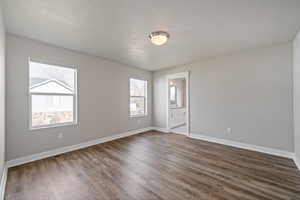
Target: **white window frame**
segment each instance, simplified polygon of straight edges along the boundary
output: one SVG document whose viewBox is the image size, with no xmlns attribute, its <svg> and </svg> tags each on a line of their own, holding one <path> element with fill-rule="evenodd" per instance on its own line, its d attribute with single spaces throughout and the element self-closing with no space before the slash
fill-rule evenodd
<svg viewBox="0 0 300 200">
<path fill-rule="evenodd" d="M 32 130 L 50 128 L 60 127 L 73 125 L 77 125 L 78 123 L 78 117 L 77 115 L 78 111 L 78 107 L 77 103 L 78 101 L 77 80 L 77 70 L 75 67 L 71 67 L 59 64 L 55 64 L 43 61 L 37 60 L 36 60 L 29 58 L 28 61 L 28 87 L 29 107 L 29 129 Z M 42 64 L 52 65 L 56 67 L 69 68 L 73 69 L 75 73 L 74 74 L 74 94 L 53 93 L 48 93 L 30 92 L 30 62 L 34 62 Z M 33 126 L 32 125 L 32 95 L 51 96 L 73 96 L 73 121 L 71 122 L 53 124 L 49 125 Z"/>
<path fill-rule="evenodd" d="M 148 102 L 147 98 L 148 94 L 148 81 L 146 80 L 134 78 L 129 78 L 129 116 L 132 118 L 140 117 L 144 117 L 148 115 L 148 106 L 147 102 Z M 146 82 L 145 95 L 146 96 L 131 96 L 131 80 L 135 80 L 142 81 Z M 135 98 L 144 98 L 144 114 L 140 114 L 134 115 L 131 114 L 130 101 L 132 97 Z"/>
</svg>

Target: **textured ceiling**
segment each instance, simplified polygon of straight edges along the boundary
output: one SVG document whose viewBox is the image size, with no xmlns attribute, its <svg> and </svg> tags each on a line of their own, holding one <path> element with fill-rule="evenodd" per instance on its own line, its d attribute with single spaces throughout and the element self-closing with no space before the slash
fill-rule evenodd
<svg viewBox="0 0 300 200">
<path fill-rule="evenodd" d="M 106 58 L 130 65 L 150 70 L 155 70 L 230 53 L 246 49 L 260 47 L 291 40 L 300 27 L 300 0 L 172 0 L 151 1 L 135 0 L 4 0 L 4 14 L 7 31 L 11 33 L 63 47 Z M 170 33 L 170 40 L 165 46 L 153 46 L 148 39 L 148 33 L 161 29 Z"/>
</svg>

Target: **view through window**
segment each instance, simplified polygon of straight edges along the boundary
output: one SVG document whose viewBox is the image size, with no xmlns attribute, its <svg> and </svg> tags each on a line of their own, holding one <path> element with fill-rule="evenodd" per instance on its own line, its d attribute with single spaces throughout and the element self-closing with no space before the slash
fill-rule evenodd
<svg viewBox="0 0 300 200">
<path fill-rule="evenodd" d="M 41 63 L 30 61 L 30 91 L 31 113 L 31 127 L 34 128 L 68 124 L 76 123 L 76 73 L 76 69 Z"/>
<path fill-rule="evenodd" d="M 147 81 L 143 80 L 134 79 L 130 79 L 130 116 L 142 116 L 147 115 Z"/>
</svg>

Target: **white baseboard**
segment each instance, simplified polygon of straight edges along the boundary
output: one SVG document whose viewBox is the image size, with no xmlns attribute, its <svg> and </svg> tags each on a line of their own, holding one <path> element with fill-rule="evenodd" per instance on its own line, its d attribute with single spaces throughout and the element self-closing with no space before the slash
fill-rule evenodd
<svg viewBox="0 0 300 200">
<path fill-rule="evenodd" d="M 169 131 L 172 133 L 183 135 L 188 135 L 184 132 L 176 131 L 174 130 Z"/>
<path fill-rule="evenodd" d="M 151 130 L 153 130 L 165 133 L 170 133 L 170 130 L 169 130 L 165 128 L 155 127 L 151 127 Z"/>
<path fill-rule="evenodd" d="M 299 171 L 300 169 L 300 162 L 296 155 L 295 154 L 293 158 L 295 165 L 296 163 L 296 165 Z"/>
<path fill-rule="evenodd" d="M 293 152 L 290 152 L 271 148 L 265 147 L 249 144 L 233 141 L 232 140 L 220 139 L 203 135 L 199 134 L 191 133 L 187 136 L 194 139 L 198 139 L 211 142 L 225 145 L 239 148 L 249 150 L 255 151 L 272 155 L 293 159 L 297 166 L 300 171 L 300 160 L 298 160 Z M 171 131 L 166 129 L 166 128 L 155 127 L 151 127 L 152 130 L 154 130 L 166 133 L 170 133 Z M 174 132 L 172 132 L 178 134 L 182 134 L 184 133 Z"/>
<path fill-rule="evenodd" d="M 151 130 L 154 130 L 150 127 L 146 128 L 135 130 L 130 131 L 116 135 L 100 138 L 95 140 L 82 143 L 70 146 L 60 148 L 48 151 L 19 158 L 7 161 L 6 164 L 7 168 L 12 167 L 27 163 L 38 160 L 57 155 L 76 150 L 84 148 L 102 143 L 122 138 L 137 134 Z"/>
<path fill-rule="evenodd" d="M 183 135 L 188 135 L 186 133 L 182 132 L 176 131 L 169 129 L 158 127 L 151 127 L 151 129 L 157 131 L 165 133 L 173 133 Z"/>
<path fill-rule="evenodd" d="M 0 200 L 4 200 L 4 196 L 6 183 L 7 177 L 7 168 L 8 167 L 4 166 L 3 173 L 1 174 L 0 191 Z"/>
<path fill-rule="evenodd" d="M 169 128 L 172 129 L 182 126 L 187 124 L 184 122 L 183 123 L 179 123 Z"/>
<path fill-rule="evenodd" d="M 232 141 L 231 140 L 221 139 L 216 138 L 202 135 L 193 133 L 189 133 L 191 138 L 203 140 L 215 143 L 226 145 L 243 149 L 255 151 L 259 152 L 273 155 L 287 158 L 294 159 L 294 153 L 286 151 L 274 149 L 271 148 L 258 146 L 244 143 Z"/>
<path fill-rule="evenodd" d="M 84 148 L 98 144 L 114 140 L 126 137 L 133 135 L 151 130 L 154 130 L 166 133 L 170 133 L 170 131 L 164 128 L 156 127 L 150 127 L 146 128 L 130 131 L 116 135 L 111 136 L 97 139 L 95 140 L 82 143 L 70 146 L 64 147 L 49 151 L 31 155 L 11 160 L 6 162 L 6 163 L 5 174 L 4 178 L 6 178 L 7 168 L 16 166 L 38 160 L 57 155 L 76 150 Z M 237 142 L 229 140 L 215 138 L 194 133 L 190 133 L 189 137 L 193 138 L 221 144 L 235 147 L 250 150 L 269 154 L 283 157 L 290 158 L 294 160 L 299 170 L 300 170 L 300 163 L 298 159 L 294 155 L 294 153 L 275 149 L 264 147 L 253 145 Z M 2 181 L 1 186 L 2 188 Z M 2 180 L 3 182 L 3 177 Z"/>
</svg>

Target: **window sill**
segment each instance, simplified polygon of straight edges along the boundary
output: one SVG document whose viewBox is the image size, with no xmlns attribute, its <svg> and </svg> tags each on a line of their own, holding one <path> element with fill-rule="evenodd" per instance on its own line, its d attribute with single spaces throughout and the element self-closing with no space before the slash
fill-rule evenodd
<svg viewBox="0 0 300 200">
<path fill-rule="evenodd" d="M 43 129 L 56 128 L 68 126 L 75 126 L 79 124 L 76 122 L 71 122 L 69 123 L 65 123 L 50 125 L 40 126 L 34 127 L 30 127 L 29 130 L 33 130 L 31 131 Z"/>
</svg>

